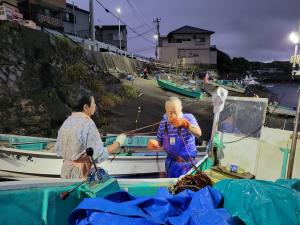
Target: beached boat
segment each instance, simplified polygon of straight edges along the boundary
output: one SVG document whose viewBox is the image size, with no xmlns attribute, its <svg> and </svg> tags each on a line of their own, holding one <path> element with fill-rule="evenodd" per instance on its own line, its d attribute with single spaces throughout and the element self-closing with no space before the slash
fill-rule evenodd
<svg viewBox="0 0 300 225">
<path fill-rule="evenodd" d="M 268 107 L 268 112 L 274 114 L 282 115 L 287 116 L 293 116 L 293 118 L 296 114 L 296 109 L 292 107 L 288 107 L 280 105 L 276 105 L 279 103 L 275 103 L 273 104 L 269 104 Z"/>
<path fill-rule="evenodd" d="M 215 80 L 213 81 L 209 81 L 209 83 L 215 86 L 224 88 L 230 91 L 241 93 L 245 93 L 246 88 L 242 87 L 238 82 L 239 81 L 231 80 Z"/>
<path fill-rule="evenodd" d="M 160 88 L 172 91 L 176 93 L 191 97 L 200 99 L 203 96 L 201 91 L 199 90 L 194 90 L 190 88 L 180 85 L 178 85 L 169 81 L 161 79 L 157 79 L 157 82 Z"/>
<path fill-rule="evenodd" d="M 55 143 L 55 139 L 13 135 L 0 134 L 0 176 L 10 177 L 26 177 L 30 176 L 55 177 L 59 177 L 63 161 L 62 159 L 56 156 L 53 148 Z M 100 167 L 104 168 L 110 175 L 119 176 L 126 176 L 142 174 L 155 174 L 165 171 L 164 164 L 166 153 L 162 151 L 160 152 L 154 152 L 146 149 L 148 139 L 154 136 L 128 136 L 125 142 L 124 146 L 119 154 L 111 155 L 108 160 L 98 165 Z M 205 147 L 199 147 L 199 151 L 198 160 L 205 155 Z M 106 145 L 110 144 L 116 137 L 107 137 L 105 144 Z"/>
</svg>

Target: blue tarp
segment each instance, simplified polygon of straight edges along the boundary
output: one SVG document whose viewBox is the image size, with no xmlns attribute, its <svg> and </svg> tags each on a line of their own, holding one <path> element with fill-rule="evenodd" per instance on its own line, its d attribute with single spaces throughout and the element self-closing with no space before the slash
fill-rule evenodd
<svg viewBox="0 0 300 225">
<path fill-rule="evenodd" d="M 222 200 L 222 196 L 219 191 L 210 187 L 206 187 L 196 192 L 186 190 L 174 196 L 170 194 L 166 188 L 160 188 L 155 197 L 135 197 L 126 192 L 121 191 L 110 195 L 105 198 L 90 198 L 84 199 L 72 213 L 69 217 L 69 225 L 84 225 L 113 224 L 117 225 L 136 224 L 148 225 L 161 224 L 165 224 L 184 225 L 188 224 L 195 225 L 230 225 L 237 224 L 228 212 L 222 208 L 218 208 L 220 205 Z"/>
</svg>

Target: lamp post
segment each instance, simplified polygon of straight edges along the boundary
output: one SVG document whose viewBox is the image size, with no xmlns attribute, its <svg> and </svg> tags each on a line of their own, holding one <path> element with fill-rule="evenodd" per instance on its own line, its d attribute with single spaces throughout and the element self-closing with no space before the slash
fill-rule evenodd
<svg viewBox="0 0 300 225">
<path fill-rule="evenodd" d="M 118 19 L 119 33 L 118 37 L 119 35 L 119 48 L 121 51 L 121 35 L 120 22 L 120 18 L 121 8 L 117 8 L 116 10 L 118 17 Z"/>
<path fill-rule="evenodd" d="M 298 88 L 298 101 L 296 114 L 294 124 L 294 128 L 292 138 L 291 148 L 290 153 L 288 167 L 287 174 L 287 178 L 290 179 L 292 178 L 293 168 L 296 150 L 297 141 L 298 133 L 299 111 L 300 113 L 300 93 Z M 299 38 L 297 34 L 295 33 L 291 33 L 289 37 L 290 37 L 290 39 L 295 45 L 294 55 L 293 64 L 293 68 L 292 75 L 295 75 L 296 58 L 297 54 Z"/>
<path fill-rule="evenodd" d="M 296 60 L 298 48 L 299 36 L 296 34 L 298 33 L 292 32 L 289 37 L 290 39 L 295 45 L 294 53 L 293 58 L 292 71 L 292 75 L 294 75 L 295 71 L 296 64 Z"/>
<path fill-rule="evenodd" d="M 158 46 L 158 35 L 156 34 L 153 36 L 156 41 L 155 50 L 155 58 L 157 62 L 158 60 L 158 54 L 157 50 Z"/>
</svg>

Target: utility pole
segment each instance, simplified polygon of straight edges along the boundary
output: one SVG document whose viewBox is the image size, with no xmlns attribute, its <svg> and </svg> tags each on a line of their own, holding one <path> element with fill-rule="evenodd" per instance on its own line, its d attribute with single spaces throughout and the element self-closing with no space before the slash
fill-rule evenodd
<svg viewBox="0 0 300 225">
<path fill-rule="evenodd" d="M 120 20 L 121 8 L 117 8 L 116 11 L 117 11 L 118 19 L 118 25 L 119 33 L 118 31 L 119 43 L 119 49 L 122 50 L 122 46 L 121 42 L 122 44 L 121 37 L 121 21 Z"/>
<path fill-rule="evenodd" d="M 95 34 L 94 19 L 94 13 L 93 0 L 89 0 L 90 17 L 90 37 L 92 41 L 95 41 Z"/>
<path fill-rule="evenodd" d="M 76 22 L 75 10 L 74 1 L 72 2 L 73 4 L 73 31 L 75 36 L 77 36 L 75 21 Z"/>
<path fill-rule="evenodd" d="M 161 20 L 161 18 L 159 17 L 155 19 L 154 18 L 153 23 L 157 24 L 156 25 L 156 34 L 157 38 L 155 52 L 156 62 L 158 59 L 158 54 L 157 50 L 159 45 L 160 45 L 160 29 L 159 31 L 160 27 L 160 24 L 159 24 Z"/>
</svg>

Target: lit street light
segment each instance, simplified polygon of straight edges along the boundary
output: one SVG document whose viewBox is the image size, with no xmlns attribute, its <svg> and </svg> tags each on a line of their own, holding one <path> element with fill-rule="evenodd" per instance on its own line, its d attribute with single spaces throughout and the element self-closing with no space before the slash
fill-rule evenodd
<svg viewBox="0 0 300 225">
<path fill-rule="evenodd" d="M 292 71 L 292 75 L 296 72 L 295 70 L 296 64 L 296 60 L 298 48 L 299 36 L 296 34 L 298 33 L 292 32 L 289 37 L 290 39 L 295 45 L 293 60 Z"/>
<path fill-rule="evenodd" d="M 121 8 L 117 8 L 116 11 L 118 16 L 118 20 L 119 32 L 119 47 L 121 51 L 121 35 L 120 22 L 120 18 Z"/>
</svg>

